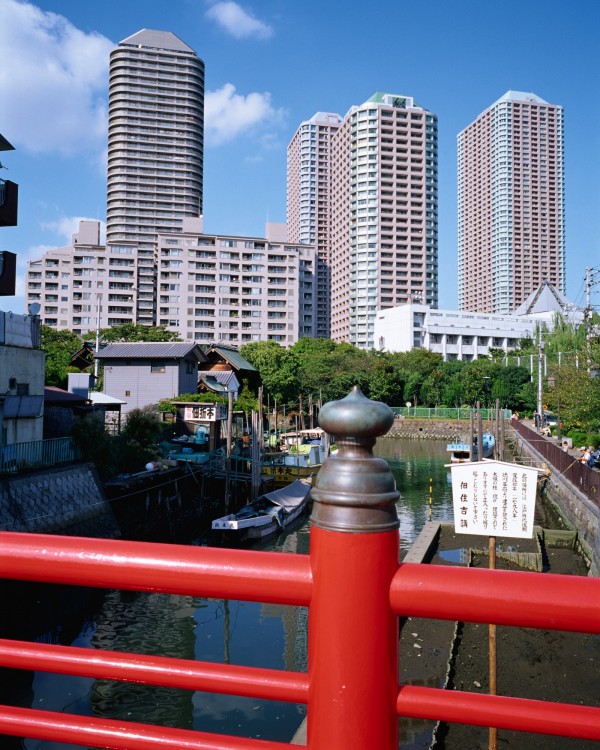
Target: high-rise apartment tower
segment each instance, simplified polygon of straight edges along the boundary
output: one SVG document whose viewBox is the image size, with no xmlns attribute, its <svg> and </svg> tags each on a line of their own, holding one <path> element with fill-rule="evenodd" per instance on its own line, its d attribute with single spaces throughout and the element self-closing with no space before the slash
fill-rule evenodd
<svg viewBox="0 0 600 750">
<path fill-rule="evenodd" d="M 317 252 L 317 286 L 314 304 L 315 332 L 316 337 L 330 338 L 330 300 L 331 278 L 330 274 L 331 250 L 330 222 L 331 218 L 331 175 L 332 141 L 342 122 L 341 115 L 319 112 L 299 126 L 288 147 L 287 184 L 287 216 L 288 236 L 289 242 L 315 245 Z"/>
<path fill-rule="evenodd" d="M 121 42 L 110 55 L 107 214 L 107 245 L 134 245 L 140 248 L 155 248 L 157 234 L 180 231 L 183 217 L 198 217 L 202 212 L 204 115 L 204 63 L 191 48 L 170 32 L 142 30 Z"/>
<path fill-rule="evenodd" d="M 458 135 L 458 297 L 460 310 L 505 314 L 512 313 L 543 281 L 548 281 L 561 292 L 565 292 L 564 177 L 563 110 L 561 106 L 550 104 L 532 93 L 508 91 Z"/>
<path fill-rule="evenodd" d="M 373 336 L 375 311 L 417 300 L 437 308 L 438 300 L 437 224 L 438 208 L 437 162 L 437 117 L 414 102 L 411 96 L 377 93 L 362 105 L 351 107 L 333 140 L 332 177 L 331 264 L 331 337 L 338 341 L 347 341 L 361 348 L 372 348 L 377 345 Z"/>
</svg>

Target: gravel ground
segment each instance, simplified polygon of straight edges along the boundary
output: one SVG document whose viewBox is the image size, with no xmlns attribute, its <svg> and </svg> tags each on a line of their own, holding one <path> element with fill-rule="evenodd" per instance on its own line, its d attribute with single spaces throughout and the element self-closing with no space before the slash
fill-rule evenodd
<svg viewBox="0 0 600 750">
<path fill-rule="evenodd" d="M 600 636 L 507 627 L 497 627 L 497 694 L 502 695 L 587 705 L 600 707 Z M 444 684 L 452 634 L 457 626 L 458 638 L 455 658 L 450 677 L 452 686 L 460 690 L 482 693 L 488 692 L 488 625 L 460 624 L 409 618 L 401 625 L 401 682 L 438 687 Z M 497 747 L 501 750 L 598 750 L 600 743 L 583 740 L 498 730 Z M 436 747 L 440 750 L 485 750 L 488 746 L 488 728 L 451 724 L 440 726 Z M 451 529 L 444 528 L 432 564 L 461 564 L 458 550 L 469 547 L 482 548 L 482 537 L 472 538 L 454 535 Z M 401 718 L 401 749 L 406 750 L 430 746 L 433 723 Z M 548 549 L 549 572 L 571 575 L 586 575 L 586 570 L 579 556 L 570 550 Z M 513 547 L 518 546 L 521 551 L 533 551 L 533 542 L 526 540 L 506 540 Z M 473 566 L 488 567 L 488 556 L 475 554 Z M 497 558 L 497 568 L 520 569 L 511 563 Z"/>
</svg>

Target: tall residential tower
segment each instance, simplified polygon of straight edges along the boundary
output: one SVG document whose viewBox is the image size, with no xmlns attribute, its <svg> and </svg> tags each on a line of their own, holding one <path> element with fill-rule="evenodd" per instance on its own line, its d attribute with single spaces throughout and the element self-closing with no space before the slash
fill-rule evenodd
<svg viewBox="0 0 600 750">
<path fill-rule="evenodd" d="M 377 92 L 362 105 L 352 107 L 335 137 L 333 146 L 331 247 L 332 287 L 331 337 L 337 341 L 347 341 L 361 348 L 376 347 L 373 334 L 376 311 L 417 300 L 437 308 L 438 300 L 437 226 L 438 206 L 437 161 L 437 117 L 414 102 L 412 97 Z"/>
<path fill-rule="evenodd" d="M 300 125 L 288 147 L 287 188 L 287 216 L 288 236 L 289 242 L 315 245 L 317 252 L 317 295 L 314 303 L 315 333 L 317 337 L 330 338 L 330 290 L 331 286 L 330 267 L 331 240 L 330 235 L 331 203 L 331 175 L 332 141 L 342 122 L 341 115 L 320 112 Z"/>
<path fill-rule="evenodd" d="M 366 348 L 374 347 L 373 331 L 376 311 L 416 300 L 437 307 L 438 299 L 437 225 L 438 207 L 437 164 L 437 117 L 417 104 L 412 97 L 378 92 L 362 105 L 352 107 L 346 116 L 319 113 L 300 126 L 288 149 L 288 222 L 291 240 L 316 243 L 319 256 L 327 266 L 328 289 L 320 283 L 315 303 L 320 312 L 330 303 L 329 326 L 325 327 L 319 314 L 318 334 Z"/>
<path fill-rule="evenodd" d="M 199 217 L 202 212 L 204 117 L 204 64 L 194 51 L 171 32 L 142 30 L 120 42 L 110 55 L 107 214 L 107 245 L 130 245 L 155 250 L 158 233 L 181 231 L 183 217 Z"/>
<path fill-rule="evenodd" d="M 561 292 L 565 291 L 564 178 L 563 110 L 561 106 L 550 104 L 532 93 L 508 91 L 458 135 L 458 297 L 460 310 L 505 314 L 512 313 L 543 281 L 548 281 Z"/>
</svg>

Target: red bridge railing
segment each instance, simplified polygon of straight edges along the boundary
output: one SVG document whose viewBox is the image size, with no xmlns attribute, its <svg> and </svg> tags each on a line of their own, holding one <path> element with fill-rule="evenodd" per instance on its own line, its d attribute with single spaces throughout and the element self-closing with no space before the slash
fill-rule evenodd
<svg viewBox="0 0 600 750">
<path fill-rule="evenodd" d="M 371 455 L 376 437 L 388 430 L 393 418 L 389 409 L 354 392 L 344 400 L 325 405 L 319 418 L 323 427 L 336 436 L 340 452 L 323 465 L 314 490 L 310 556 L 0 532 L 0 574 L 4 578 L 309 606 L 308 674 L 0 639 L 0 666 L 109 679 L 307 704 L 309 750 L 396 750 L 398 746 L 398 717 L 412 717 L 600 740 L 600 708 L 398 684 L 398 617 L 412 616 L 592 633 L 600 633 L 600 580 L 553 575 L 398 563 L 398 527 L 395 484 L 386 462 Z M 288 744 L 0 705 L 0 733 L 117 750 L 149 750 L 157 747 L 184 750 L 278 750 Z"/>
</svg>

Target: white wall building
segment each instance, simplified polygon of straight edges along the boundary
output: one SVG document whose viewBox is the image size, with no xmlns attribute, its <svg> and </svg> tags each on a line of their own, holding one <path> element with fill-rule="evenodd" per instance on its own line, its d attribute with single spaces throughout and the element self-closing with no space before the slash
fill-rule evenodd
<svg viewBox="0 0 600 750">
<path fill-rule="evenodd" d="M 533 292 L 514 315 L 432 309 L 429 305 L 411 303 L 391 309 L 378 311 L 375 320 L 375 342 L 378 349 L 393 352 L 408 351 L 413 348 L 420 347 L 443 355 L 444 360 L 470 360 L 488 356 L 490 348 L 501 349 L 505 352 L 514 351 L 521 338 L 534 338 L 538 325 L 544 325 L 548 330 L 552 330 L 556 313 L 560 313 L 569 322 L 580 323 L 583 319 L 583 312 L 569 303 L 566 298 L 546 282 Z"/>
</svg>

